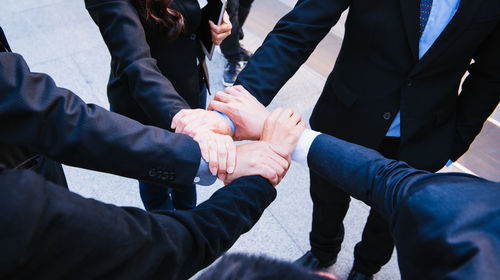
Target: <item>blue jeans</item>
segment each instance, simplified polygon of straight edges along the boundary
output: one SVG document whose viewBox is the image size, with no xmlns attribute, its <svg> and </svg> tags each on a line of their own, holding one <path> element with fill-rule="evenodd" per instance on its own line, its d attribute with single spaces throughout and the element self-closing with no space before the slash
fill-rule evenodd
<svg viewBox="0 0 500 280">
<path fill-rule="evenodd" d="M 172 210 L 176 209 L 183 210 L 191 209 L 196 207 L 197 196 L 196 195 L 196 185 L 192 185 L 185 191 L 179 191 L 164 185 L 161 185 L 143 181 L 139 181 L 139 187 L 141 199 L 144 205 L 145 209 L 149 211 L 154 210 Z M 204 87 L 201 93 L 200 100 L 200 108 L 206 109 L 207 89 Z"/>
</svg>

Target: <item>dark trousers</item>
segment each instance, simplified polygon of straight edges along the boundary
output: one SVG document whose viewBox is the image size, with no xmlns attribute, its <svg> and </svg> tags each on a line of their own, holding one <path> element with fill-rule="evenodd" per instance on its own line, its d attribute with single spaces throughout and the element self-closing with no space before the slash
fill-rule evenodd
<svg viewBox="0 0 500 280">
<path fill-rule="evenodd" d="M 139 181 L 140 196 L 146 210 L 150 211 L 157 210 L 184 210 L 193 209 L 196 205 L 197 196 L 196 191 L 196 186 L 194 185 L 190 186 L 187 191 L 179 191 L 175 189 L 166 187 L 166 186 L 143 181 Z"/>
<path fill-rule="evenodd" d="M 168 186 L 156 184 L 144 181 L 139 181 L 139 186 L 140 196 L 146 210 L 150 211 L 155 210 L 172 210 L 176 209 L 181 210 L 187 210 L 196 207 L 197 198 L 196 185 L 192 185 L 186 191 L 179 191 L 174 188 L 169 188 Z M 200 108 L 206 109 L 207 93 L 207 88 L 204 87 L 200 95 L 199 109 Z"/>
<path fill-rule="evenodd" d="M 311 252 L 322 261 L 326 262 L 335 259 L 341 248 L 341 244 L 344 237 L 344 230 L 343 221 L 349 206 L 350 196 L 338 187 L 332 185 L 324 180 L 317 174 L 311 171 L 310 174 L 310 180 L 311 186 L 310 191 L 313 202 L 313 214 L 312 229 L 310 233 Z M 389 261 L 392 255 L 394 246 L 387 222 L 376 212 L 371 210 L 369 215 L 362 235 L 362 239 L 356 246 L 354 252 L 355 259 L 353 269 L 369 275 L 374 274 L 379 271 L 381 267 Z M 384 156 L 390 158 L 397 159 L 398 155 L 399 138 L 390 137 L 386 137 L 378 150 Z"/>
<path fill-rule="evenodd" d="M 226 38 L 222 43 L 220 47 L 222 52 L 224 56 L 227 60 L 240 61 L 241 55 L 241 49 L 239 41 L 243 36 L 242 28 L 245 21 L 249 13 L 253 0 L 229 0 L 227 4 L 227 10 L 232 26 L 231 35 Z"/>
</svg>

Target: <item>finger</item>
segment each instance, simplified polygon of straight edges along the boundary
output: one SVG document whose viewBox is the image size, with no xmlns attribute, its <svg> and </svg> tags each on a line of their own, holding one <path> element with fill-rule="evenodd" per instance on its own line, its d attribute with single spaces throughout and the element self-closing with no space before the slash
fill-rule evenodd
<svg viewBox="0 0 500 280">
<path fill-rule="evenodd" d="M 284 172 L 289 169 L 289 164 L 288 160 L 276 153 L 269 153 L 268 155 L 273 162 L 276 163 L 276 170 L 281 172 L 280 174 Z"/>
<path fill-rule="evenodd" d="M 205 140 L 200 140 L 199 145 L 202 156 L 203 159 L 207 162 L 209 162 L 209 157 L 207 141 Z"/>
<path fill-rule="evenodd" d="M 259 175 L 266 179 L 274 186 L 276 186 L 279 182 L 279 178 L 275 170 L 271 167 L 265 164 L 261 164 L 257 170 L 258 175 Z"/>
<path fill-rule="evenodd" d="M 290 121 L 293 125 L 297 125 L 301 120 L 301 115 L 294 112 L 293 113 L 290 118 Z"/>
<path fill-rule="evenodd" d="M 223 91 L 228 94 L 236 97 L 238 96 L 242 96 L 242 92 L 243 93 L 240 89 L 236 89 L 233 85 L 233 87 L 228 87 Z"/>
<path fill-rule="evenodd" d="M 280 115 L 280 119 L 281 118 L 285 120 L 288 120 L 293 114 L 294 113 L 291 109 L 287 108 L 286 108 L 284 109 L 283 109 Z"/>
<path fill-rule="evenodd" d="M 284 110 L 280 107 L 279 107 L 273 111 L 268 117 L 266 120 L 270 125 L 274 126 L 280 116 L 283 111 Z"/>
<path fill-rule="evenodd" d="M 178 121 L 182 118 L 183 118 L 186 113 L 186 111 L 184 110 L 180 110 L 174 117 L 172 120 L 171 125 L 171 129 L 175 129 Z"/>
<path fill-rule="evenodd" d="M 219 26 L 216 25 L 213 21 L 209 20 L 209 25 L 211 29 L 212 33 L 217 31 L 219 30 Z"/>
<path fill-rule="evenodd" d="M 228 137 L 226 143 L 226 147 L 228 152 L 227 157 L 227 172 L 228 174 L 232 174 L 234 171 L 236 163 L 236 146 L 234 142 Z"/>
<path fill-rule="evenodd" d="M 226 164 L 227 162 L 227 150 L 225 142 L 223 138 L 225 137 L 217 137 L 216 142 L 217 142 L 218 162 L 218 171 L 219 175 L 223 174 L 222 175 L 221 179 L 224 181 L 227 170 Z"/>
<path fill-rule="evenodd" d="M 195 121 L 188 123 L 184 128 L 182 132 L 183 133 L 188 135 L 194 138 L 197 134 L 204 130 L 206 130 L 206 125 L 205 121 L 197 122 L 199 121 Z"/>
<path fill-rule="evenodd" d="M 177 122 L 175 132 L 178 133 L 184 133 L 185 127 L 189 124 L 196 121 L 199 117 L 199 114 L 195 113 L 191 113 L 184 116 L 180 119 Z"/>
<path fill-rule="evenodd" d="M 212 101 L 209 106 L 210 109 L 213 110 L 223 113 L 229 117 L 229 118 L 234 119 L 230 116 L 232 115 L 231 107 L 227 104 L 222 102 L 216 101 Z"/>
<path fill-rule="evenodd" d="M 219 30 L 220 32 L 218 33 L 230 33 L 232 28 L 232 26 L 230 22 L 227 22 L 223 21 L 220 26 Z"/>
<path fill-rule="evenodd" d="M 226 103 L 228 103 L 235 100 L 234 96 L 225 92 L 217 92 L 215 95 L 214 100 L 219 101 Z M 226 90 L 228 89 L 227 87 Z"/>
<path fill-rule="evenodd" d="M 215 140 L 214 139 L 210 139 L 209 141 L 208 139 L 209 156 L 210 160 L 209 163 L 209 167 L 210 171 L 214 176 L 217 175 L 218 158 L 217 157 L 217 144 Z"/>
<path fill-rule="evenodd" d="M 280 145 L 270 144 L 269 145 L 272 151 L 281 157 L 287 159 L 288 155 L 288 150 Z"/>
</svg>

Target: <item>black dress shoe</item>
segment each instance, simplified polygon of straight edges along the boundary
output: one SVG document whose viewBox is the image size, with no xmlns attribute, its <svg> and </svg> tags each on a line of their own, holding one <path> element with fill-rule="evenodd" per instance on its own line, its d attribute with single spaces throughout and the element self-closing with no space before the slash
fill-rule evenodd
<svg viewBox="0 0 500 280">
<path fill-rule="evenodd" d="M 335 263 L 336 259 L 329 261 L 325 262 L 321 262 L 311 251 L 307 251 L 304 255 L 295 261 L 294 263 L 302 266 L 311 270 L 316 271 L 324 269 L 329 267 Z"/>
<path fill-rule="evenodd" d="M 241 71 L 243 68 L 242 62 L 240 61 L 228 61 L 224 69 L 223 76 L 223 82 L 224 86 L 228 87 L 233 85 L 238 75 Z"/>
<path fill-rule="evenodd" d="M 353 269 L 352 269 L 347 279 L 348 280 L 373 280 L 373 275 L 367 275 L 357 271 Z"/>
</svg>

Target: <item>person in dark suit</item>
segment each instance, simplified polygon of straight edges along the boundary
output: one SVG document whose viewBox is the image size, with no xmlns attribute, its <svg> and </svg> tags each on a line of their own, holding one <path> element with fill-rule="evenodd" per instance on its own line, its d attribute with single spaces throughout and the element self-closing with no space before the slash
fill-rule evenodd
<svg viewBox="0 0 500 280">
<path fill-rule="evenodd" d="M 108 98 L 113 111 L 139 121 L 144 124 L 153 125 L 170 130 L 173 117 L 183 109 L 199 108 L 205 109 L 208 84 L 208 73 L 206 68 L 204 55 L 197 34 L 201 25 L 211 25 L 213 43 L 218 44 L 231 33 L 231 25 L 227 16 L 220 27 L 208 22 L 201 22 L 201 11 L 197 0 L 180 1 L 164 0 L 160 1 L 144 0 L 97 1 L 85 0 L 88 11 L 99 28 L 112 57 L 110 79 L 108 85 Z M 139 187 L 142 200 L 147 210 L 166 209 L 190 209 L 196 206 L 196 188 L 193 184 L 185 191 L 181 192 L 171 188 L 167 188 L 149 182 L 139 181 Z M 234 168 L 234 155 L 235 147 L 230 137 L 207 132 L 212 128 L 209 124 L 204 124 L 207 133 L 195 137 L 208 143 L 201 145 L 204 159 L 208 161 L 214 175 L 218 170 L 221 174 Z M 219 113 L 197 110 L 204 118 L 214 124 L 223 124 L 213 130 L 226 134 L 231 134 L 227 121 Z M 223 150 L 217 156 L 209 158 L 210 152 L 204 151 L 213 146 L 210 141 L 221 147 L 228 147 L 227 156 Z"/>
<path fill-rule="evenodd" d="M 434 173 L 410 167 L 407 163 L 386 158 L 375 150 L 344 141 L 338 138 L 311 130 L 305 130 L 297 143 L 287 141 L 288 135 L 297 122 L 278 109 L 266 117 L 262 133 L 269 143 L 280 146 L 285 150 L 294 150 L 291 156 L 293 160 L 307 166 L 328 182 L 341 186 L 346 193 L 363 201 L 381 214 L 388 222 L 398 253 L 398 261 L 402 279 L 497 279 L 500 272 L 500 206 L 498 202 L 500 198 L 500 184 L 471 175 L 462 173 Z M 257 278 L 263 275 L 268 275 L 265 264 L 259 265 L 260 262 L 270 262 L 264 258 L 256 261 L 235 258 L 228 268 L 220 267 L 223 263 L 207 271 L 207 275 L 217 276 L 216 271 L 221 279 L 232 279 L 231 275 L 242 275 L 246 272 Z M 290 266 L 288 270 L 295 269 Z"/>
<path fill-rule="evenodd" d="M 287 153 L 281 153 L 269 143 L 262 141 L 238 146 L 238 160 L 234 171 L 225 179 L 230 185 L 219 190 L 207 201 L 190 211 L 165 211 L 154 214 L 130 207 L 118 207 L 82 197 L 63 188 L 27 167 L 8 167 L 0 162 L 0 210 L 3 214 L 0 219 L 0 247 L 2 251 L 0 279 L 64 279 L 78 277 L 82 278 L 141 279 L 186 279 L 212 262 L 232 245 L 242 233 L 248 231 L 276 196 L 275 186 L 284 175 L 289 165 Z M 56 86 L 53 80 L 45 74 L 31 72 L 20 54 L 0 51 L 0 143 L 9 147 L 26 147 L 57 162 L 163 184 L 174 184 L 179 187 L 191 185 L 197 176 L 208 174 L 208 166 L 204 166 L 199 145 L 189 136 L 170 132 L 153 126 L 146 126 L 126 117 L 84 102 L 70 91 Z M 10 51 L 0 27 L 0 49 Z M 292 141 L 297 141 L 301 131 L 297 131 Z"/>
<path fill-rule="evenodd" d="M 438 170 L 450 159 L 455 161 L 465 152 L 500 100 L 500 1 L 435 1 L 431 4 L 417 0 L 395 1 L 300 0 L 293 10 L 281 19 L 238 77 L 236 84 L 240 84 L 265 105 L 269 104 L 278 91 L 306 60 L 317 45 L 337 21 L 343 11 L 349 8 L 342 47 L 333 70 L 328 78 L 310 119 L 311 128 L 377 150 L 387 157 L 404 161 L 416 168 L 432 171 Z M 310 235 L 311 249 L 298 261 L 304 265 L 316 269 L 327 267 L 335 262 L 344 236 L 343 220 L 349 205 L 349 195 L 342 190 L 342 186 L 333 185 L 311 170 L 311 196 L 314 202 L 312 229 Z M 374 209 L 368 218 L 361 242 L 356 245 L 351 279 L 369 279 L 389 260 L 393 250 L 393 243 L 385 219 Z M 225 107 L 220 103 L 235 91 L 229 88 L 228 93 L 217 94 L 210 107 L 226 114 L 236 123 L 236 138 L 254 137 L 260 130 L 250 131 L 248 125 L 238 121 L 241 115 L 253 114 L 246 104 L 238 103 Z"/>
</svg>

